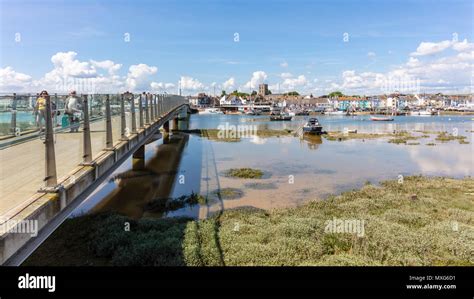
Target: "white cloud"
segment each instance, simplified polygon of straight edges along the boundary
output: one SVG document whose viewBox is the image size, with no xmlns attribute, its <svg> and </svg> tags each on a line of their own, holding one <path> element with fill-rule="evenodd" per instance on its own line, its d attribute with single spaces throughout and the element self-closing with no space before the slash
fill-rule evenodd
<svg viewBox="0 0 474 299">
<path fill-rule="evenodd" d="M 412 56 L 421 56 L 430 55 L 441 52 L 448 48 L 452 45 L 452 41 L 447 40 L 436 43 L 434 42 L 421 42 L 416 51 L 416 52 L 411 53 Z"/>
<path fill-rule="evenodd" d="M 99 68 L 106 70 L 111 75 L 115 74 L 118 70 L 119 71 L 122 66 L 121 64 L 115 64 L 113 61 L 109 60 L 99 61 L 91 60 L 91 63 L 94 67 Z"/>
<path fill-rule="evenodd" d="M 151 80 L 150 76 L 156 74 L 158 70 L 156 66 L 149 66 L 146 64 L 139 64 L 137 65 L 132 65 L 129 67 L 129 71 L 127 75 L 126 82 L 127 87 L 131 91 L 145 91 L 150 88 Z"/>
<path fill-rule="evenodd" d="M 280 62 L 280 66 L 284 68 L 287 68 L 288 67 L 288 63 L 285 61 L 281 63 Z"/>
<path fill-rule="evenodd" d="M 298 77 L 294 78 L 287 78 L 283 81 L 282 85 L 284 89 L 290 90 L 291 89 L 292 90 L 298 87 L 304 87 L 308 82 L 305 76 L 303 75 L 299 75 Z"/>
<path fill-rule="evenodd" d="M 245 89 L 252 89 L 257 88 L 259 84 L 263 83 L 267 78 L 267 74 L 263 71 L 254 71 L 251 78 L 244 86 Z"/>
<path fill-rule="evenodd" d="M 29 87 L 32 82 L 31 76 L 19 72 L 15 72 L 13 68 L 8 66 L 4 68 L 0 68 L 0 91 L 5 91 L 16 90 L 21 91 L 25 90 L 25 88 Z"/>
<path fill-rule="evenodd" d="M 232 77 L 230 78 L 222 84 L 223 89 L 227 91 L 228 90 L 233 89 L 235 86 L 235 81 L 234 77 Z"/>
<path fill-rule="evenodd" d="M 89 78 L 97 76 L 97 72 L 95 67 L 91 63 L 85 62 L 81 62 L 75 58 L 78 53 L 71 51 L 67 52 L 59 52 L 52 56 L 51 60 L 54 66 L 53 71 L 45 75 L 53 76 L 60 75 L 73 77 L 80 78 Z"/>
<path fill-rule="evenodd" d="M 188 76 L 181 76 L 180 83 L 181 81 L 181 88 L 184 90 L 191 90 L 195 91 L 197 90 L 201 90 L 205 88 L 203 84 L 196 79 L 193 78 Z"/>
<path fill-rule="evenodd" d="M 281 73 L 280 77 L 283 78 L 290 78 L 294 76 L 290 73 L 286 72 L 282 73 Z"/>
<path fill-rule="evenodd" d="M 461 42 L 459 42 L 453 43 L 453 44 L 452 48 L 457 51 L 463 52 L 466 51 L 474 50 L 474 44 L 467 41 L 467 39 L 465 39 Z"/>
<path fill-rule="evenodd" d="M 155 82 L 151 82 L 150 86 L 154 91 L 161 92 L 165 91 L 169 93 L 174 87 L 175 89 L 175 84 L 171 83 Z"/>
<path fill-rule="evenodd" d="M 368 52 L 367 55 L 369 58 L 375 58 L 376 56 L 375 52 Z"/>
</svg>

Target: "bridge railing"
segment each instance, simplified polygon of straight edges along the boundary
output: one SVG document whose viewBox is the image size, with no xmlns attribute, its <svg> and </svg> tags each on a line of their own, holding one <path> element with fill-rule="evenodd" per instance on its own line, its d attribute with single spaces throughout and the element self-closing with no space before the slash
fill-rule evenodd
<svg viewBox="0 0 474 299">
<path fill-rule="evenodd" d="M 0 96 L 0 109 L 3 137 L 11 136 L 11 139 L 22 138 L 26 139 L 28 145 L 20 146 L 14 145 L 0 149 L 3 153 L 1 163 L 8 159 L 13 160 L 18 171 L 8 174 L 9 179 L 25 189 L 24 185 L 34 186 L 29 196 L 36 192 L 43 184 L 42 191 L 55 191 L 58 187 L 58 178 L 64 178 L 79 165 L 91 165 L 95 156 L 101 151 L 110 150 L 118 143 L 129 139 L 133 135 L 146 128 L 179 106 L 188 102 L 183 97 L 175 95 L 143 93 L 139 94 L 126 93 L 122 94 L 89 94 L 77 95 L 78 110 L 71 114 L 66 112 L 67 95 L 51 95 L 46 99 L 45 110 L 40 128 L 34 117 L 38 114 L 34 107 L 37 100 L 37 95 L 20 95 L 16 94 Z M 8 198 L 4 201 L 18 202 L 18 187 L 5 185 L 2 196 Z M 28 156 L 24 157 L 15 152 L 20 150 L 28 152 Z M 32 133 L 25 132 L 23 128 L 31 128 Z"/>
</svg>

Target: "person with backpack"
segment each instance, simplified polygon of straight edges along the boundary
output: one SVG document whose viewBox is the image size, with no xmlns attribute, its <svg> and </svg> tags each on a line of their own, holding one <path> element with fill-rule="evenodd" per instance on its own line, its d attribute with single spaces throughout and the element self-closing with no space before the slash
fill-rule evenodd
<svg viewBox="0 0 474 299">
<path fill-rule="evenodd" d="M 80 119 L 82 111 L 81 110 L 79 99 L 76 94 L 76 91 L 72 90 L 69 94 L 68 98 L 66 99 L 65 106 L 65 114 L 68 115 L 70 127 L 70 132 L 78 132 L 79 128 Z"/>
</svg>

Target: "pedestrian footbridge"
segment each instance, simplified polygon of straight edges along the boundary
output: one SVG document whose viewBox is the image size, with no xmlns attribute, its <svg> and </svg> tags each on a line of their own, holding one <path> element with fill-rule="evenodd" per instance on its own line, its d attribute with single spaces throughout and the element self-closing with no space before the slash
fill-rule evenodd
<svg viewBox="0 0 474 299">
<path fill-rule="evenodd" d="M 31 96 L 12 95 L 0 97 L 0 112 L 9 118 L 8 127 L 0 127 L 0 262 L 4 265 L 19 265 L 60 225 L 77 206 L 81 203 L 121 164 L 132 155 L 143 158 L 145 144 L 162 129 L 165 135 L 169 133 L 170 121 L 176 126 L 178 119 L 188 119 L 190 111 L 187 100 L 183 96 L 162 94 L 137 94 L 126 93 L 122 94 L 81 95 L 80 100 L 82 114 L 79 132 L 71 132 L 62 120 L 66 96 L 54 95 L 47 99 L 46 108 L 45 131 L 41 132 L 36 128 L 32 119 Z M 14 224 L 31 223 L 37 223 L 38 236 L 12 229 Z"/>
</svg>

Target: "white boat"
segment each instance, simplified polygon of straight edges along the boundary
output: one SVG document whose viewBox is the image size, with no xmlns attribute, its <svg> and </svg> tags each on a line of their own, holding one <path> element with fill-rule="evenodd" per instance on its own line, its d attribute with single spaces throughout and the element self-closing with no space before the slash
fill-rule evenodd
<svg viewBox="0 0 474 299">
<path fill-rule="evenodd" d="M 199 114 L 223 114 L 223 113 L 220 109 L 216 108 L 206 108 L 204 109 L 199 109 Z"/>
<path fill-rule="evenodd" d="M 329 115 L 345 115 L 346 113 L 345 111 L 341 111 L 337 110 L 339 111 L 328 111 L 324 112 L 324 114 Z"/>
<path fill-rule="evenodd" d="M 419 110 L 417 111 L 412 111 L 411 110 L 410 115 L 415 116 L 428 116 L 435 115 L 435 112 L 430 110 Z"/>
</svg>

